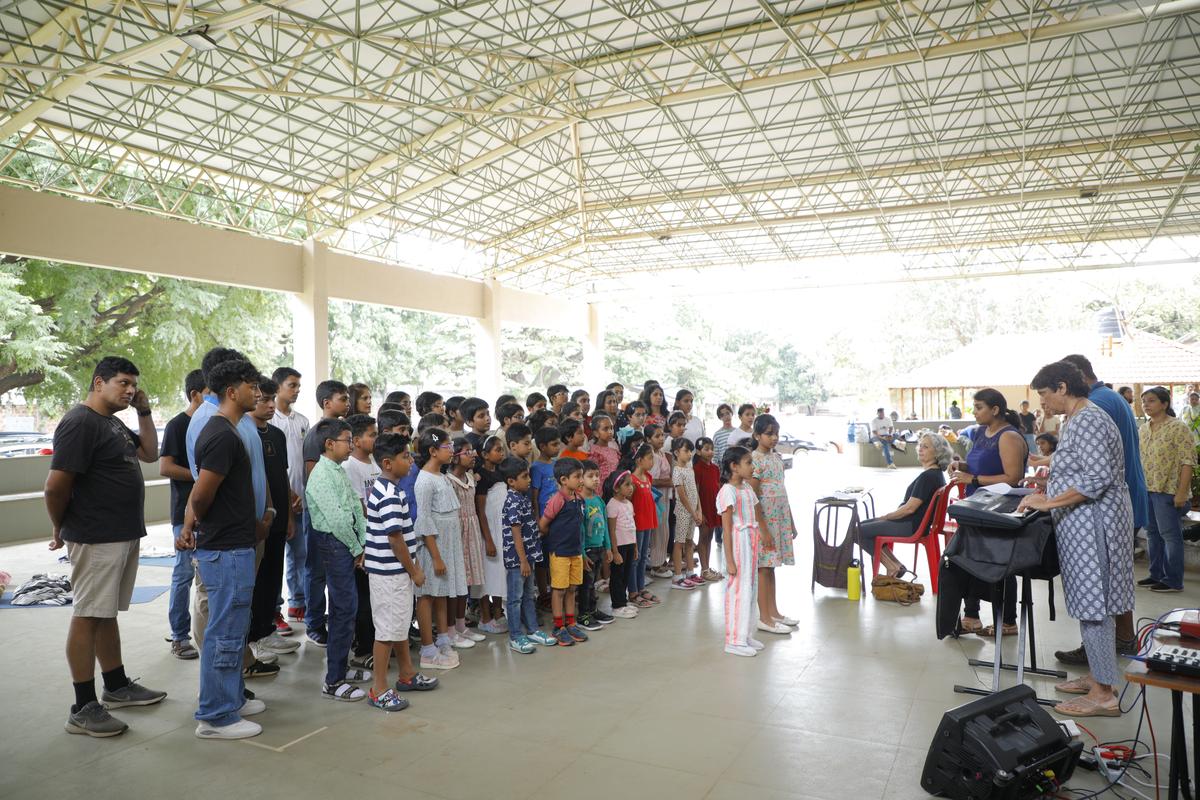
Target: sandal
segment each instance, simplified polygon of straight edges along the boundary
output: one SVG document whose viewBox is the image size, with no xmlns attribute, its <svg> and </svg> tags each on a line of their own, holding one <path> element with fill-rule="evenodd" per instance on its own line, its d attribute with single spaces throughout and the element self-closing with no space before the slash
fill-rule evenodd
<svg viewBox="0 0 1200 800">
<path fill-rule="evenodd" d="M 1113 705 L 1103 705 L 1086 697 L 1078 697 L 1052 707 L 1055 712 L 1066 716 L 1079 717 L 1095 716 L 1114 717 L 1120 717 L 1122 713 L 1118 702 L 1115 697 Z"/>
<path fill-rule="evenodd" d="M 644 598 L 639 596 L 637 597 L 630 597 L 627 601 L 638 608 L 643 609 L 651 607 L 653 604 Z"/>
<path fill-rule="evenodd" d="M 1055 686 L 1055 690 L 1062 693 L 1084 695 L 1090 692 L 1092 685 L 1092 681 L 1086 675 L 1081 677 L 1060 683 Z"/>
<path fill-rule="evenodd" d="M 643 593 L 643 597 L 649 604 L 653 605 L 657 605 L 661 603 L 661 600 L 654 595 L 647 592 Z"/>
<path fill-rule="evenodd" d="M 977 634 L 984 629 L 982 622 L 978 620 L 968 623 L 968 618 L 963 617 L 959 619 L 958 626 L 959 630 L 968 634 Z"/>
<path fill-rule="evenodd" d="M 994 638 L 995 634 L 995 629 L 994 625 L 989 625 L 976 632 L 978 635 L 984 638 Z M 1009 636 L 1018 634 L 1018 626 L 1015 624 L 1004 624 L 1002 627 L 1002 636 Z"/>
</svg>

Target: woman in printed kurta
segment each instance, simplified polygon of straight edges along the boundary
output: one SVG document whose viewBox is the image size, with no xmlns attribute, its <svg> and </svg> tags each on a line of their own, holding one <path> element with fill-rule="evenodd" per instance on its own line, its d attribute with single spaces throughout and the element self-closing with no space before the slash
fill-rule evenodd
<svg viewBox="0 0 1200 800">
<path fill-rule="evenodd" d="M 1054 520 L 1067 612 L 1079 621 L 1090 674 L 1057 685 L 1056 690 L 1082 696 L 1054 707 L 1059 713 L 1075 716 L 1120 716 L 1116 687 L 1120 674 L 1115 657 L 1115 617 L 1134 608 L 1132 508 L 1124 477 L 1122 440 L 1110 416 L 1087 399 L 1088 388 L 1078 368 L 1060 361 L 1042 368 L 1031 382 L 1047 414 L 1067 414 L 1050 470 L 1046 494 L 1029 495 L 1021 502 L 1021 509 L 1050 510 Z"/>
<path fill-rule="evenodd" d="M 1146 527 L 1149 559 L 1149 577 L 1140 583 L 1153 591 L 1162 593 L 1177 592 L 1183 588 L 1184 570 L 1184 552 L 1181 521 L 1190 504 L 1192 472 L 1196 461 L 1195 446 L 1191 430 L 1184 421 L 1173 416 L 1170 393 L 1164 387 L 1153 387 L 1142 394 L 1143 408 L 1149 417 L 1149 423 L 1141 429 L 1139 438 L 1140 456 L 1148 492 L 1150 511 Z"/>
</svg>

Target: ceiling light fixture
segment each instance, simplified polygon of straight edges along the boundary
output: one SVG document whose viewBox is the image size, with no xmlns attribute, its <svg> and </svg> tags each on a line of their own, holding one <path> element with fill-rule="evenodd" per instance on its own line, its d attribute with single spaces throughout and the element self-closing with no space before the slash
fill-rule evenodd
<svg viewBox="0 0 1200 800">
<path fill-rule="evenodd" d="M 194 49 L 204 51 L 211 51 L 219 49 L 219 45 L 213 37 L 209 35 L 209 25 L 205 24 L 176 35 L 177 37 Z"/>
</svg>

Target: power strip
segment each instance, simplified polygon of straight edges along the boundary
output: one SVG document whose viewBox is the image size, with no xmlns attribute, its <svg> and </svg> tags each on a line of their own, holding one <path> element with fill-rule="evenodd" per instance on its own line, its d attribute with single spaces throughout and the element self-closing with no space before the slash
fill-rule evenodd
<svg viewBox="0 0 1200 800">
<path fill-rule="evenodd" d="M 1102 774 L 1110 785 L 1116 784 L 1120 779 L 1125 766 L 1123 760 L 1111 758 L 1111 753 L 1108 753 L 1104 747 L 1098 745 L 1091 748 L 1096 761 L 1096 770 Z"/>
</svg>

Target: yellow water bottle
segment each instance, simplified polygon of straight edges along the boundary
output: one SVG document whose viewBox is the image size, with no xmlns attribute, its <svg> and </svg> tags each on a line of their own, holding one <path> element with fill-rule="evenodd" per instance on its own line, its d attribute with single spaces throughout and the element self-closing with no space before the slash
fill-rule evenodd
<svg viewBox="0 0 1200 800">
<path fill-rule="evenodd" d="M 847 569 L 847 581 L 848 599 L 852 601 L 859 601 L 861 596 L 861 573 L 860 562 L 856 559 L 852 559 Z"/>
</svg>

